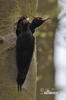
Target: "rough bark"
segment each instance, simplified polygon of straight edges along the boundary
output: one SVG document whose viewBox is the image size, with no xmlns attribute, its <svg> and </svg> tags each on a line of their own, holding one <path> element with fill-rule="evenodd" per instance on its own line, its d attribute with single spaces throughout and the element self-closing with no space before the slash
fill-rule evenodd
<svg viewBox="0 0 66 100">
<path fill-rule="evenodd" d="M 16 71 L 17 73 L 16 64 L 16 55 L 15 51 L 16 39 L 16 35 L 13 31 L 12 33 L 10 32 L 9 34 L 9 32 L 5 35 L 3 35 L 3 39 L 1 36 L 0 41 L 0 100 L 28 100 L 26 99 L 32 100 L 36 100 L 36 80 L 37 70 L 36 55 L 36 47 L 35 49 L 32 60 L 31 64 L 27 77 L 23 86 L 23 90 L 20 92 L 19 93 L 17 89 L 16 78 Z M 34 8 L 35 8 L 36 0 L 24 0 L 24 2 L 21 0 L 17 1 L 19 0 L 16 0 L 16 1 L 14 0 L 19 7 L 20 7 L 21 10 L 22 8 L 21 12 L 19 12 L 20 10 L 18 8 L 14 10 L 16 12 L 15 15 L 17 12 L 17 10 L 20 14 L 19 17 L 21 14 L 21 13 L 25 15 L 29 14 L 33 15 L 35 13 Z M 11 18 L 14 20 L 15 18 L 15 16 Z M 27 7 L 26 8 L 26 9 L 23 8 Z M 23 3 L 18 3 L 21 2 Z M 25 7 L 24 5 L 25 3 Z M 31 6 L 31 10 L 30 8 Z M 28 1 L 30 2 L 27 2 Z M 19 5 L 20 4 L 22 5 Z"/>
</svg>

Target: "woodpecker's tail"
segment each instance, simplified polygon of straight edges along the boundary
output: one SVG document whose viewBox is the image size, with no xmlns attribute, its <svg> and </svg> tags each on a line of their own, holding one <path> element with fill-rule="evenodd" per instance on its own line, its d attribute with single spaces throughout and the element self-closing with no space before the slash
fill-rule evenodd
<svg viewBox="0 0 66 100">
<path fill-rule="evenodd" d="M 17 88 L 18 88 L 18 91 L 22 91 L 22 85 L 19 84 Z"/>
</svg>

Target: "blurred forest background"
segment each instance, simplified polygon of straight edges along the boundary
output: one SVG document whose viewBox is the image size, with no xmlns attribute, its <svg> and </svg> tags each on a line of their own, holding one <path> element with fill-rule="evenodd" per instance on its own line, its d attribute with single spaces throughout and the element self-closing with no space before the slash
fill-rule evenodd
<svg viewBox="0 0 66 100">
<path fill-rule="evenodd" d="M 54 77 L 55 74 L 53 61 L 53 57 L 54 43 L 54 38 L 57 25 L 58 22 L 57 17 L 58 11 L 57 4 L 57 0 L 39 0 L 37 13 L 39 14 L 37 15 L 40 15 L 44 17 L 49 17 L 52 19 L 48 21 L 38 29 L 37 36 L 37 58 L 38 64 L 37 68 L 38 66 L 37 70 L 38 68 L 37 75 L 38 73 L 37 80 L 37 100 L 41 100 L 39 99 L 44 100 L 44 99 L 47 100 L 54 100 L 54 95 L 42 95 L 40 94 L 41 90 L 41 88 L 44 88 L 45 92 L 48 88 L 50 91 L 53 91 L 53 88 L 55 88 L 54 83 L 54 79 L 55 75 Z"/>
<path fill-rule="evenodd" d="M 37 94 L 37 100 L 45 100 L 43 99 L 48 100 L 54 100 L 54 95 L 41 95 L 40 93 L 40 89 L 42 88 L 46 89 L 50 89 L 50 91 L 53 87 L 54 89 L 54 73 L 53 56 L 54 41 L 54 37 L 57 25 L 58 20 L 57 19 L 58 10 L 57 7 L 57 0 L 37 0 L 36 7 L 35 16 L 42 16 L 43 18 L 48 17 L 52 18 L 51 19 L 45 23 L 39 28 L 37 29 L 35 33 L 36 35 L 37 51 L 37 92 L 36 90 Z M 33 12 L 35 11 L 30 11 L 32 12 L 30 13 L 28 9 L 32 9 L 28 7 L 32 7 L 34 8 L 35 4 L 34 6 L 34 0 L 29 0 L 25 1 L 28 3 L 31 2 L 32 6 L 29 5 L 27 8 L 27 6 L 25 6 L 24 0 L 0 0 L 0 42 L 1 40 L 1 36 L 5 36 L 3 35 L 13 31 L 15 32 L 15 26 L 16 26 L 15 24 L 20 16 L 28 14 L 26 15 L 31 18 L 32 21 L 32 17 L 29 15 L 33 15 L 34 17 L 34 13 L 32 13 Z M 25 9 L 27 9 L 26 14 L 24 13 L 25 11 Z M 21 9 L 21 6 L 25 8 L 23 9 Z M 14 8 L 13 10 L 13 6 L 15 6 Z M 7 9 L 7 13 L 6 11 Z"/>
</svg>

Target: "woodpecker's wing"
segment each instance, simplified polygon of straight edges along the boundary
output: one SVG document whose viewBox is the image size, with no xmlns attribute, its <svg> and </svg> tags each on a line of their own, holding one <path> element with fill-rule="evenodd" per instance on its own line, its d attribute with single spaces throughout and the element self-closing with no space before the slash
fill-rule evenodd
<svg viewBox="0 0 66 100">
<path fill-rule="evenodd" d="M 27 74 L 27 72 L 29 68 L 29 67 L 32 57 L 34 49 L 34 38 L 32 34 L 30 36 L 28 35 L 24 35 L 20 36 L 17 38 L 16 47 L 16 57 L 17 63 L 17 67 L 20 72 L 24 72 L 24 69 Z"/>
</svg>

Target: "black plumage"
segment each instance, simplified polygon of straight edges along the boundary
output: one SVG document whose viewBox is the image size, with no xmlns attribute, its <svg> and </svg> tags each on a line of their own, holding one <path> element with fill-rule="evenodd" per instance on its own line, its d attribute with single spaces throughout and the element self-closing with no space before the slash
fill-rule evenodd
<svg viewBox="0 0 66 100">
<path fill-rule="evenodd" d="M 17 70 L 17 78 L 18 90 L 21 90 L 23 84 L 26 78 L 26 76 L 28 72 L 29 68 L 33 53 L 34 49 L 35 41 L 35 37 L 34 39 L 33 33 L 35 32 L 35 28 L 39 27 L 42 23 L 46 21 L 46 20 L 41 19 L 43 18 L 38 17 L 34 18 L 32 22 L 30 23 L 31 22 L 27 21 L 27 18 L 23 16 L 23 17 L 20 18 L 17 24 L 16 35 L 17 35 L 16 46 L 16 56 Z"/>
<path fill-rule="evenodd" d="M 20 33 L 21 34 L 23 31 L 23 21 L 27 18 L 23 16 L 18 20 L 16 32 L 16 34 L 18 37 Z"/>
<path fill-rule="evenodd" d="M 35 31 L 35 29 L 41 25 L 49 19 L 49 18 L 42 19 L 44 18 L 41 17 L 34 17 L 34 18 L 30 24 L 30 28 L 33 34 Z"/>
<path fill-rule="evenodd" d="M 29 23 L 27 22 L 23 27 L 23 32 L 22 30 L 21 34 L 19 34 L 18 38 L 17 36 L 16 47 L 16 55 L 17 69 L 18 69 L 17 74 L 17 78 L 18 90 L 21 90 L 21 88 L 26 78 L 27 73 L 29 69 L 30 64 L 32 57 L 34 49 L 34 44 L 35 40 L 33 35 L 29 27 Z"/>
</svg>

